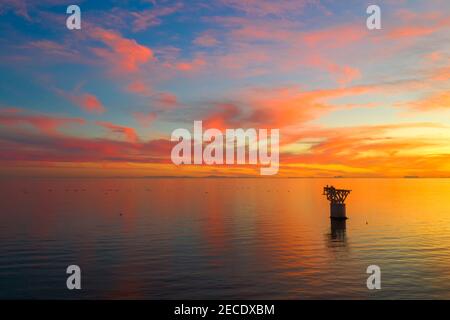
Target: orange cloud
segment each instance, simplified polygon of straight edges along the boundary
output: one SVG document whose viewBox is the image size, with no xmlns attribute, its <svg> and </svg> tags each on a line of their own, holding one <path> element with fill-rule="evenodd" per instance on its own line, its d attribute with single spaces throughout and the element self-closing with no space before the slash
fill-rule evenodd
<svg viewBox="0 0 450 320">
<path fill-rule="evenodd" d="M 366 37 L 368 33 L 367 29 L 362 27 L 359 25 L 344 25 L 340 26 L 335 26 L 331 27 L 307 32 L 303 34 L 302 38 L 305 44 L 311 47 L 317 48 L 318 47 L 338 48 L 347 46 L 360 40 Z"/>
<path fill-rule="evenodd" d="M 319 128 L 297 127 L 297 132 L 288 139 L 290 144 L 301 143 L 309 145 L 308 149 L 287 152 L 282 149 L 280 175 L 301 176 L 331 176 L 335 175 L 358 176 L 401 176 L 405 175 L 442 176 L 448 175 L 450 155 L 432 150 L 448 150 L 448 140 L 443 132 L 442 139 L 424 136 L 416 136 L 397 134 L 405 130 L 427 129 L 434 130 L 450 130 L 446 127 L 427 123 L 402 124 L 335 128 Z M 25 115 L 18 109 L 1 109 L 0 116 L 0 124 L 17 127 L 21 124 L 30 124 L 40 130 L 36 132 L 21 130 L 0 131 L 0 161 L 7 166 L 19 166 L 21 161 L 26 161 L 26 168 L 36 167 L 45 170 L 66 163 L 65 168 L 69 169 L 89 162 L 94 168 L 110 162 L 111 168 L 122 169 L 125 176 L 128 171 L 124 169 L 132 167 L 144 169 L 138 164 L 153 166 L 158 163 L 165 163 L 170 166 L 170 153 L 173 143 L 163 139 L 140 142 L 133 128 L 116 125 L 108 122 L 96 123 L 125 138 L 125 141 L 108 139 L 71 137 L 61 134 L 55 135 L 54 131 L 65 123 L 81 123 L 85 121 L 67 118 L 54 118 L 41 115 Z M 167 166 L 167 174 L 176 175 L 182 172 L 194 175 L 241 175 L 254 174 L 253 168 L 246 167 L 230 168 L 216 166 L 175 169 Z M 219 128 L 223 119 L 239 122 L 243 115 L 239 108 L 230 104 L 221 106 L 222 114 L 211 115 L 206 123 Z M 344 94 L 345 89 L 340 92 L 329 92 L 329 97 Z M 103 174 L 112 174 L 117 171 L 104 169 Z M 157 175 L 162 173 L 157 170 L 151 173 Z M 59 174 L 69 173 L 63 170 Z M 139 173 L 144 174 L 144 170 Z"/>
<path fill-rule="evenodd" d="M 205 128 L 216 128 L 221 130 L 225 130 L 226 128 L 230 128 L 238 126 L 239 120 L 240 115 L 241 117 L 241 110 L 236 105 L 229 103 L 222 103 L 216 105 L 214 110 L 204 117 L 203 124 Z"/>
<path fill-rule="evenodd" d="M 279 88 L 270 90 L 264 89 L 251 90 L 245 93 L 246 104 L 250 105 L 252 108 L 250 115 L 246 120 L 256 126 L 264 126 L 272 128 L 282 128 L 290 126 L 297 126 L 316 118 L 323 113 L 328 112 L 335 108 L 333 105 L 326 102 L 327 100 L 340 97 L 357 95 L 371 91 L 374 88 L 368 87 L 361 86 L 357 87 L 306 91 L 300 90 L 294 87 Z"/>
<path fill-rule="evenodd" d="M 437 81 L 446 81 L 450 80 L 450 66 L 448 67 L 444 67 L 436 69 L 438 70 L 433 71 L 432 78 L 432 80 Z"/>
<path fill-rule="evenodd" d="M 450 91 L 446 91 L 444 92 L 440 92 L 432 94 L 421 100 L 412 102 L 406 104 L 414 109 L 422 111 L 426 111 L 440 109 L 450 109 Z"/>
<path fill-rule="evenodd" d="M 447 143 L 445 139 L 440 140 L 425 136 L 418 136 L 412 137 L 396 135 L 397 131 L 422 129 L 449 130 L 442 126 L 428 123 L 412 123 L 404 124 L 350 127 L 331 129 L 318 128 L 307 130 L 301 130 L 297 138 L 299 142 L 303 141 L 311 146 L 307 150 L 303 150 L 298 153 L 282 154 L 283 163 L 298 173 L 303 171 L 302 168 L 315 168 L 315 174 L 341 174 L 361 176 L 399 176 L 411 174 L 434 176 L 448 173 L 448 169 L 443 161 L 450 158 L 450 155 L 440 154 L 427 150 L 431 148 L 445 150 Z"/>
<path fill-rule="evenodd" d="M 286 130 L 301 126 L 310 121 L 316 119 L 321 115 L 345 106 L 336 106 L 328 101 L 332 99 L 349 96 L 356 96 L 376 90 L 372 87 L 359 86 L 344 88 L 305 91 L 295 87 L 287 86 L 289 87 L 269 88 L 256 88 L 246 89 L 236 94 L 236 98 L 234 103 L 227 102 L 217 103 L 210 107 L 206 113 L 196 117 L 203 119 L 204 126 L 222 129 L 240 127 L 269 128 L 276 128 Z M 284 133 L 280 143 L 287 143 L 286 136 Z"/>
</svg>

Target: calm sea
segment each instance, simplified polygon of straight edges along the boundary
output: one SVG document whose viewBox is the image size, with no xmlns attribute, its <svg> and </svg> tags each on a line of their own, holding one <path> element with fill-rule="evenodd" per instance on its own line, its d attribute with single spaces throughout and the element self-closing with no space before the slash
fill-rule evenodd
<svg viewBox="0 0 450 320">
<path fill-rule="evenodd" d="M 0 180 L 0 298 L 57 298 L 198 299 L 333 299 L 346 298 L 355 299 L 450 298 L 450 179 L 84 179 L 22 180 Z M 326 184 L 353 190 L 347 201 L 347 220 L 345 225 L 331 224 L 329 217 L 329 206 L 321 191 Z M 82 272 L 82 291 L 66 290 L 66 267 L 72 264 L 80 265 Z M 373 263 L 381 268 L 382 290 L 369 291 L 366 286 L 366 268 Z"/>
</svg>

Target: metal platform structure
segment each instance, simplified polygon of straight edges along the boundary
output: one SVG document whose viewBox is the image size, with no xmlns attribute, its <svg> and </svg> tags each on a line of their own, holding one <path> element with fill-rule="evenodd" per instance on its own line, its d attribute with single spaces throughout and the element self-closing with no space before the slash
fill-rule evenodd
<svg viewBox="0 0 450 320">
<path fill-rule="evenodd" d="M 335 187 L 326 185 L 323 190 L 323 195 L 326 195 L 328 201 L 330 201 L 330 217 L 334 219 L 347 219 L 346 214 L 346 210 L 345 201 L 352 190 L 340 189 L 336 189 Z"/>
</svg>

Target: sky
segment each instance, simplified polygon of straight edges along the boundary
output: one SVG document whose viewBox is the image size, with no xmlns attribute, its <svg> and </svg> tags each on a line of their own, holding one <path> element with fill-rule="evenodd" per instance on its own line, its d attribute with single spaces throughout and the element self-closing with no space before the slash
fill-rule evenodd
<svg viewBox="0 0 450 320">
<path fill-rule="evenodd" d="M 222 165 L 212 166 L 175 165 L 170 161 L 172 131 L 177 128 L 192 129 L 194 120 L 202 120 L 205 128 L 263 128 L 280 130 L 280 177 L 401 177 L 405 176 L 450 177 L 450 2 L 446 0 L 415 1 L 265 0 L 170 1 L 163 0 L 119 1 L 1 0 L 0 12 L 0 176 L 128 177 L 167 176 L 251 176 L 259 174 L 259 167 Z M 81 9 L 81 30 L 67 30 L 66 7 L 76 3 Z M 381 30 L 368 30 L 366 9 L 372 3 L 381 7 Z"/>
</svg>

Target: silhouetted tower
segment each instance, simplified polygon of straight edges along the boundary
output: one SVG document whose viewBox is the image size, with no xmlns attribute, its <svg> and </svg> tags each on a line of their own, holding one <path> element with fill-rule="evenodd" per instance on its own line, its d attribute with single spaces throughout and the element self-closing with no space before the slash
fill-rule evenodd
<svg viewBox="0 0 450 320">
<path fill-rule="evenodd" d="M 345 201 L 351 190 L 337 189 L 332 186 L 327 185 L 323 191 L 323 195 L 326 195 L 328 200 L 330 201 L 330 217 L 336 219 L 347 219 L 346 212 Z"/>
</svg>

